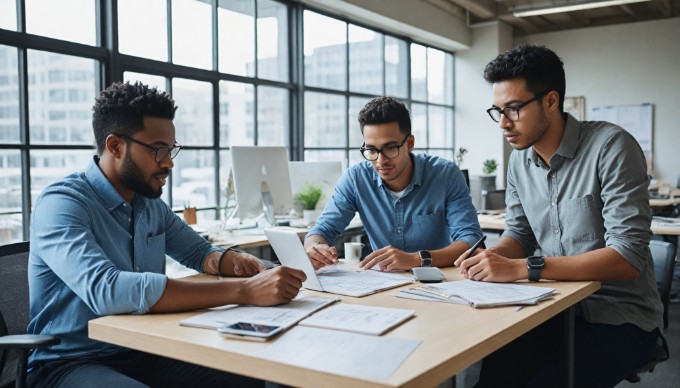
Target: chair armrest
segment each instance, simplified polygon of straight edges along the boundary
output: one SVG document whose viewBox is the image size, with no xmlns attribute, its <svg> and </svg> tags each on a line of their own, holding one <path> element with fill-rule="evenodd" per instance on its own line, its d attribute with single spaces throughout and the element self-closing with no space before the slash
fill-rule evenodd
<svg viewBox="0 0 680 388">
<path fill-rule="evenodd" d="M 21 335 L 9 335 L 0 337 L 0 349 L 4 348 L 13 349 L 32 349 L 52 346 L 60 343 L 60 338 L 50 335 L 36 335 L 25 334 Z"/>
</svg>

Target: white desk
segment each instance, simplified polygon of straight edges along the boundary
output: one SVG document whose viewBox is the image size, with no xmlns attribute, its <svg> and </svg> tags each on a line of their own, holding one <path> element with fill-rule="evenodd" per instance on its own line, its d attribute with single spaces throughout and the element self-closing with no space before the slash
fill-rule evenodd
<svg viewBox="0 0 680 388">
<path fill-rule="evenodd" d="M 414 309 L 417 316 L 389 332 L 385 336 L 422 340 L 421 344 L 392 376 L 384 380 L 376 381 L 325 372 L 311 368 L 291 365 L 283 361 L 273 361 L 262 358 L 270 344 L 224 339 L 216 331 L 179 326 L 179 321 L 201 311 L 173 314 L 123 315 L 109 316 L 90 321 L 89 326 L 90 338 L 218 369 L 293 386 L 310 387 L 425 387 L 437 385 L 555 315 L 569 308 L 600 288 L 599 282 L 540 282 L 539 285 L 554 287 L 559 291 L 553 300 L 542 302 L 538 305 L 526 307 L 518 311 L 513 307 L 474 309 L 467 306 L 403 299 L 392 296 L 392 290 L 362 298 L 342 297 L 343 303 Z M 456 268 L 443 269 L 448 280 L 460 279 Z M 202 275 L 196 277 L 197 281 L 213 277 Z M 290 360 L 295 358 L 295 349 L 290 349 Z M 293 328 L 285 336 L 299 328 Z"/>
</svg>

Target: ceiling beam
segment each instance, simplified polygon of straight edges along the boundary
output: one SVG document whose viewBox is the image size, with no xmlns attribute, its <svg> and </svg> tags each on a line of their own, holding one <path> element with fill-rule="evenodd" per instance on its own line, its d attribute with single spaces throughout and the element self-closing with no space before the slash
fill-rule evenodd
<svg viewBox="0 0 680 388">
<path fill-rule="evenodd" d="M 663 16 L 668 18 L 672 17 L 672 8 L 671 1 L 669 0 L 656 0 L 654 2 L 661 11 L 663 15 Z"/>
<path fill-rule="evenodd" d="M 620 8 L 621 9 L 628 15 L 632 18 L 639 21 L 640 19 L 638 15 L 627 5 L 621 5 Z"/>
<path fill-rule="evenodd" d="M 499 15 L 498 19 L 517 28 L 521 30 L 527 34 L 531 34 L 538 33 L 540 30 L 535 24 L 531 22 L 526 18 L 520 18 L 516 17 L 512 13 Z"/>
<path fill-rule="evenodd" d="M 465 10 L 459 7 L 447 0 L 424 0 L 427 2 L 453 15 L 458 17 L 465 18 Z"/>
<path fill-rule="evenodd" d="M 495 4 L 493 0 L 447 0 L 453 3 L 462 8 L 467 10 L 477 17 L 484 19 L 490 19 L 496 17 L 497 13 Z"/>
</svg>

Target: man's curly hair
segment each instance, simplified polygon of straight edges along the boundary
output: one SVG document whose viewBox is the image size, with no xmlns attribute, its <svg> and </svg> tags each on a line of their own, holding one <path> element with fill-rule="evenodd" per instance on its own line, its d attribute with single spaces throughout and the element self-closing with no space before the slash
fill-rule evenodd
<svg viewBox="0 0 680 388">
<path fill-rule="evenodd" d="M 112 134 L 129 136 L 143 129 L 143 117 L 152 117 L 173 120 L 177 107 L 174 101 L 167 93 L 138 82 L 133 84 L 126 82 L 124 83 L 114 83 L 100 93 L 95 102 L 92 121 L 97 148 L 97 153 L 101 156 L 105 148 L 106 138 Z"/>
<path fill-rule="evenodd" d="M 517 78 L 525 78 L 527 90 L 534 94 L 556 91 L 560 98 L 559 106 L 560 112 L 563 112 L 563 104 L 566 86 L 565 74 L 562 60 L 551 50 L 543 46 L 524 44 L 509 50 L 499 55 L 485 66 L 484 73 L 485 80 L 491 84 Z"/>
<path fill-rule="evenodd" d="M 411 134 L 411 120 L 409 112 L 403 103 L 391 97 L 380 96 L 382 97 L 376 97 L 369 101 L 359 112 L 358 119 L 362 133 L 365 125 L 369 125 L 384 124 L 394 122 L 398 122 L 401 131 L 404 135 Z"/>
</svg>

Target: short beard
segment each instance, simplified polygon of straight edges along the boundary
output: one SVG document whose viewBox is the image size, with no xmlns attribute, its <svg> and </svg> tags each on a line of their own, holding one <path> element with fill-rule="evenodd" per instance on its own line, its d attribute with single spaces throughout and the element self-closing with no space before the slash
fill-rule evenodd
<svg viewBox="0 0 680 388">
<path fill-rule="evenodd" d="M 131 158 L 129 148 L 123 161 L 123 166 L 121 174 L 121 179 L 124 185 L 130 189 L 146 198 L 153 199 L 159 198 L 162 194 L 162 187 L 155 191 L 153 189 L 149 183 L 145 181 L 141 170 Z"/>
</svg>

